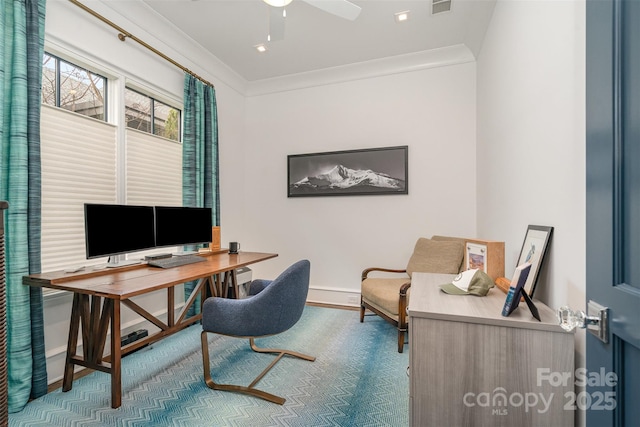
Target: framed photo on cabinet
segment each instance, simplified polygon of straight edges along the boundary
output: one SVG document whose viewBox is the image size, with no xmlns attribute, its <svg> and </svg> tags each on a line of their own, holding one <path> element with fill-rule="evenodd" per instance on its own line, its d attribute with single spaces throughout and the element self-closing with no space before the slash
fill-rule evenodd
<svg viewBox="0 0 640 427">
<path fill-rule="evenodd" d="M 538 279 L 541 267 L 548 249 L 551 239 L 553 228 L 549 226 L 529 225 L 526 232 L 525 237 L 518 260 L 517 265 L 521 265 L 527 262 L 531 263 L 530 273 L 524 286 L 526 292 L 531 298 L 533 296 Z"/>
<path fill-rule="evenodd" d="M 487 246 L 482 244 L 467 242 L 466 245 L 467 254 L 466 261 L 466 270 L 473 269 L 479 269 L 487 273 Z"/>
</svg>

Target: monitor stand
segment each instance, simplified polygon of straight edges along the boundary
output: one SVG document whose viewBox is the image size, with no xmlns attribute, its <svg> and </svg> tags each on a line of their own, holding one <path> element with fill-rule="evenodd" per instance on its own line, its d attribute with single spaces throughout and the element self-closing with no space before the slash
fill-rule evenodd
<svg viewBox="0 0 640 427">
<path fill-rule="evenodd" d="M 106 265 L 107 268 L 113 268 L 126 266 L 140 264 L 142 260 L 115 260 L 109 259 L 109 261 Z"/>
<path fill-rule="evenodd" d="M 195 251 L 188 250 L 184 251 L 177 251 L 171 254 L 174 256 L 180 256 L 197 254 L 199 252 Z"/>
</svg>

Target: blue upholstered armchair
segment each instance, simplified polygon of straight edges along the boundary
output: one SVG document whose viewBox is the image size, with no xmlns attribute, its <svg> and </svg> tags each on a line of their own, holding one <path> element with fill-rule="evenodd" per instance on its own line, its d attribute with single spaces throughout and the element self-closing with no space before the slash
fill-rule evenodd
<svg viewBox="0 0 640 427">
<path fill-rule="evenodd" d="M 203 329 L 201 336 L 203 357 L 204 375 L 207 386 L 213 389 L 239 392 L 252 395 L 281 405 L 285 402 L 284 398 L 265 392 L 254 387 L 264 376 L 284 355 L 288 355 L 310 361 L 314 361 L 315 357 L 283 349 L 262 349 L 255 346 L 255 338 L 278 334 L 294 326 L 301 317 L 305 304 L 309 286 L 310 262 L 302 259 L 291 266 L 273 280 L 253 280 L 249 288 L 249 297 L 245 299 L 231 299 L 211 297 L 204 302 L 202 323 Z M 212 333 L 249 339 L 252 350 L 261 353 L 275 353 L 279 356 L 248 386 L 221 384 L 214 382 L 211 376 L 207 333 Z"/>
</svg>

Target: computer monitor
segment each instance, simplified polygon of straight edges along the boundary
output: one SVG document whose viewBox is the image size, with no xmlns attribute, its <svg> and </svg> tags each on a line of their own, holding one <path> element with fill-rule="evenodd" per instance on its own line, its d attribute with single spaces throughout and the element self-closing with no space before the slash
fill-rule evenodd
<svg viewBox="0 0 640 427">
<path fill-rule="evenodd" d="M 212 239 L 212 208 L 184 207 L 155 206 L 156 246 L 160 247 L 190 245 L 194 244 L 209 243 Z"/>
<path fill-rule="evenodd" d="M 85 203 L 84 208 L 86 255 L 87 259 L 118 255 L 153 248 L 155 244 L 154 209 L 152 206 L 119 205 L 115 204 L 97 204 Z"/>
</svg>

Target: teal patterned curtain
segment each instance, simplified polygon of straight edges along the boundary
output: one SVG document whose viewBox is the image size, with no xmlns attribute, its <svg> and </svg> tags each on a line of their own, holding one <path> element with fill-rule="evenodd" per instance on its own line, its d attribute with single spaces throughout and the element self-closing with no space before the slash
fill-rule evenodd
<svg viewBox="0 0 640 427">
<path fill-rule="evenodd" d="M 182 186 L 183 196 L 183 205 L 190 207 L 212 207 L 212 225 L 220 225 L 219 208 L 219 178 L 217 112 L 215 90 L 212 86 L 205 84 L 193 76 L 186 74 L 184 84 L 184 113 L 183 160 L 183 182 Z M 189 295 L 195 284 L 195 282 L 185 284 L 185 295 Z M 189 310 L 189 315 L 195 314 L 196 310 Z M 200 306 L 198 300 L 195 305 L 196 309 Z"/>
<path fill-rule="evenodd" d="M 0 200 L 6 200 L 10 203 L 6 215 L 5 243 L 6 249 L 6 272 L 7 316 L 8 412 L 20 411 L 31 397 L 39 397 L 47 392 L 46 358 L 44 348 L 43 310 L 41 289 L 22 286 L 22 276 L 40 272 L 40 244 L 41 240 L 40 207 L 40 107 L 46 0 L 3 0 L 0 7 L 0 27 L 3 35 L 0 44 L 0 82 L 1 86 L 0 107 Z"/>
</svg>

